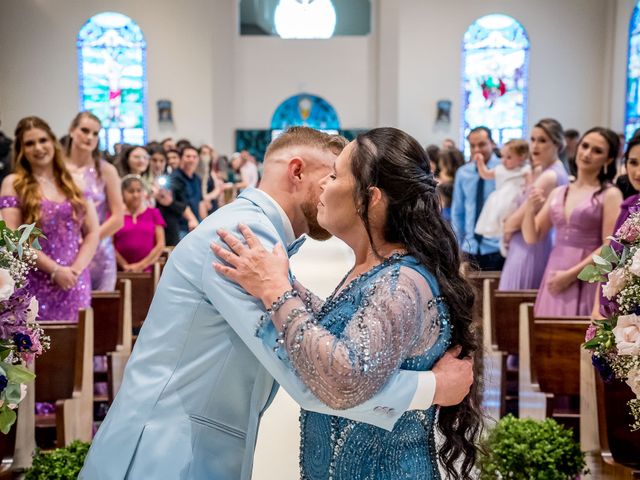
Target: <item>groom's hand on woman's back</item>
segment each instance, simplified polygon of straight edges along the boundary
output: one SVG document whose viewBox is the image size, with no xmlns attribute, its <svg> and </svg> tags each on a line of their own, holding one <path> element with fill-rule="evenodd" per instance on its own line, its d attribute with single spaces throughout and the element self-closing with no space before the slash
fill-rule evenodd
<svg viewBox="0 0 640 480">
<path fill-rule="evenodd" d="M 474 380 L 473 375 L 473 361 L 471 357 L 459 358 L 461 347 L 457 346 L 447 351 L 444 355 L 434 366 L 432 371 L 436 377 L 436 388 L 433 403 L 440 406 L 450 406 L 459 404 L 466 396 L 469 392 Z"/>
</svg>

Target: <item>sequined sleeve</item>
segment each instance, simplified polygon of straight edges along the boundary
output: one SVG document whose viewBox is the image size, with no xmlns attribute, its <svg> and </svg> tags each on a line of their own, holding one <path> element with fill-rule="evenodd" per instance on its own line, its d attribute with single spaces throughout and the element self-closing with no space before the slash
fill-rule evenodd
<svg viewBox="0 0 640 480">
<path fill-rule="evenodd" d="M 19 208 L 20 206 L 20 202 L 18 198 L 19 197 L 11 196 L 0 196 L 0 208 Z"/>
<path fill-rule="evenodd" d="M 312 292 L 302 285 L 299 281 L 295 280 L 293 284 L 293 288 L 297 291 L 300 297 L 304 302 L 305 306 L 312 312 L 316 315 L 320 310 L 325 302 L 317 296 Z"/>
<path fill-rule="evenodd" d="M 300 298 L 295 297 L 288 301 L 272 315 L 272 322 L 281 335 L 281 342 L 296 371 L 303 381 L 319 399 L 332 408 L 337 409 L 351 408 L 369 399 L 377 393 L 405 359 L 422 354 L 437 341 L 439 330 L 438 309 L 428 284 L 417 271 L 404 267 L 395 267 L 383 273 L 366 286 L 362 301 L 340 335 L 334 335 L 324 326 L 319 325 L 313 313 Z"/>
</svg>

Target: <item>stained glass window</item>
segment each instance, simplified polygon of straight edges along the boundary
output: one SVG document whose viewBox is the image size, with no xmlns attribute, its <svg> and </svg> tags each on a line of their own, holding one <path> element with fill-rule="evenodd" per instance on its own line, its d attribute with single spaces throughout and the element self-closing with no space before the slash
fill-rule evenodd
<svg viewBox="0 0 640 480">
<path fill-rule="evenodd" d="M 305 126 L 332 133 L 337 133 L 340 128 L 340 123 L 336 111 L 327 101 L 320 97 L 314 95 L 302 93 L 289 98 L 280 104 L 273 115 L 271 123 L 272 135 L 273 138 L 277 137 L 282 131 L 292 126 Z"/>
<path fill-rule="evenodd" d="M 473 22 L 464 35 L 463 46 L 463 106 L 462 139 L 468 154 L 466 138 L 472 128 L 483 125 L 491 129 L 494 141 L 500 145 L 512 138 L 523 138 L 526 134 L 526 123 L 529 41 L 525 29 L 512 17 L 499 14 L 492 14 L 480 18 Z"/>
<path fill-rule="evenodd" d="M 101 148 L 112 151 L 115 143 L 145 144 L 146 139 L 146 44 L 142 31 L 132 19 L 119 13 L 105 12 L 91 17 L 80 30 L 77 39 L 79 78 L 80 110 L 89 110 L 101 119 L 103 128 L 100 133 Z"/>
<path fill-rule="evenodd" d="M 640 104 L 639 100 L 640 78 L 640 3 L 637 3 L 633 11 L 629 27 L 628 59 L 627 70 L 627 86 L 626 101 L 625 124 L 625 136 L 628 141 L 631 137 L 636 129 L 640 128 Z"/>
<path fill-rule="evenodd" d="M 281 38 L 290 39 L 324 39 L 332 37 L 336 26 L 336 12 L 333 4 L 331 0 L 280 0 L 275 10 L 274 19 L 275 27 L 276 31 Z"/>
</svg>

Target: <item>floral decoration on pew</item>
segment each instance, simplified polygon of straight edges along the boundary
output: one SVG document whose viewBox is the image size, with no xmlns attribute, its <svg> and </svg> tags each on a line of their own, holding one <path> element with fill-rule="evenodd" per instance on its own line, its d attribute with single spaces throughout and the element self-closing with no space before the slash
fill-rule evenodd
<svg viewBox="0 0 640 480">
<path fill-rule="evenodd" d="M 599 255 L 593 255 L 594 264 L 586 266 L 579 274 L 579 279 L 591 282 L 601 282 L 604 299 L 601 310 L 606 314 L 605 320 L 595 320 L 588 330 L 586 336 L 585 348 L 593 351 L 593 362 L 605 381 L 609 381 L 614 377 L 627 382 L 636 397 L 628 403 L 635 422 L 630 426 L 633 431 L 640 430 L 640 212 L 634 212 L 611 238 L 613 246 L 604 246 Z"/>
<path fill-rule="evenodd" d="M 49 339 L 35 321 L 39 310 L 36 298 L 27 291 L 27 274 L 34 267 L 37 258 L 36 249 L 40 249 L 38 239 L 44 235 L 34 224 L 21 226 L 15 231 L 8 228 L 4 221 L 0 221 L 0 432 L 7 434 L 17 417 L 15 410 L 26 394 L 27 388 L 26 384 L 34 380 L 35 375 L 24 366 L 49 348 Z"/>
</svg>

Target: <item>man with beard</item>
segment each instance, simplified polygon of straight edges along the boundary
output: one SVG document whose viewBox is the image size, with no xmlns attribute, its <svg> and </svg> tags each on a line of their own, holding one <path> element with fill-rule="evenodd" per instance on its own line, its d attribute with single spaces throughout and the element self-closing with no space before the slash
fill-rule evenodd
<svg viewBox="0 0 640 480">
<path fill-rule="evenodd" d="M 81 474 L 80 479 L 205 479 L 226 480 L 249 479 L 260 416 L 272 399 L 279 383 L 304 409 L 350 418 L 391 430 L 395 422 L 407 409 L 427 409 L 432 403 L 451 405 L 460 402 L 469 390 L 472 366 L 469 359 L 459 360 L 449 353 L 429 372 L 399 371 L 375 397 L 352 409 L 337 411 L 330 409 L 313 396 L 283 359 L 276 354 L 277 337 L 269 322 L 260 322 L 264 311 L 259 300 L 215 272 L 211 265 L 218 260 L 209 247 L 211 241 L 219 241 L 217 231 L 222 228 L 236 231 L 239 221 L 249 226 L 269 250 L 278 244 L 284 245 L 292 255 L 302 242 L 295 239 L 305 233 L 316 239 L 326 239 L 330 235 L 319 226 L 316 219 L 321 180 L 331 173 L 335 159 L 346 144 L 344 138 L 325 134 L 305 127 L 295 127 L 283 134 L 270 145 L 265 155 L 264 174 L 260 189 L 246 189 L 235 202 L 211 214 L 175 248 L 165 268 L 147 317 L 127 367 L 121 388 L 95 438 Z M 263 328 L 264 340 L 255 336 L 258 328 Z"/>
</svg>

